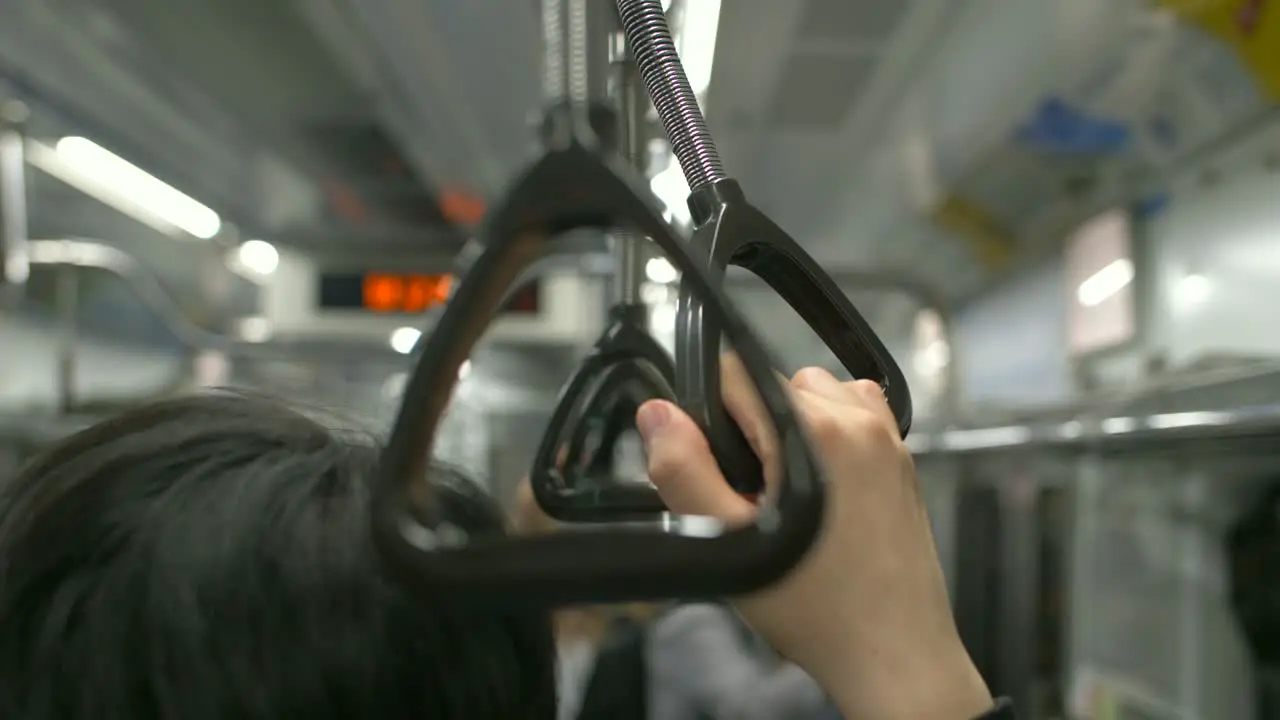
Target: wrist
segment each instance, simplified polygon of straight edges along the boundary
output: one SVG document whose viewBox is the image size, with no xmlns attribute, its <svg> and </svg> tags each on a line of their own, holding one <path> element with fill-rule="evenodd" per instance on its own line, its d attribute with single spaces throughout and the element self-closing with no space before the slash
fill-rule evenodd
<svg viewBox="0 0 1280 720">
<path fill-rule="evenodd" d="M 996 702 L 963 646 L 947 653 L 924 656 L 916 662 L 880 663 L 878 667 L 872 667 L 872 663 L 883 658 L 866 661 L 862 668 L 853 668 L 841 678 L 835 678 L 829 691 L 845 717 L 881 720 L 972 720 L 990 711 Z"/>
</svg>

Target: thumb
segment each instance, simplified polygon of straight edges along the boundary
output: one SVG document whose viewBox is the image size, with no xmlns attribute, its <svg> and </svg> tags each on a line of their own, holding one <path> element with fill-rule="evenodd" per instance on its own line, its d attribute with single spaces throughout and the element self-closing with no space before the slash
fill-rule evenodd
<svg viewBox="0 0 1280 720">
<path fill-rule="evenodd" d="M 700 429 L 692 419 L 672 402 L 652 400 L 640 406 L 636 418 L 637 429 L 643 439 L 648 459 L 649 478 L 671 511 L 678 514 L 711 516 L 730 524 L 742 524 L 751 520 L 755 513 L 755 506 L 735 492 L 725 480 Z"/>
</svg>

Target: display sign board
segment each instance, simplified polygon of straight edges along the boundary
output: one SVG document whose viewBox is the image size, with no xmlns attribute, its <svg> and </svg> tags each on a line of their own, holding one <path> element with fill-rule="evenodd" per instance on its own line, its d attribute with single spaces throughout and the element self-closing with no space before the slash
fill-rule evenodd
<svg viewBox="0 0 1280 720">
<path fill-rule="evenodd" d="M 387 272 L 348 273 L 320 273 L 317 297 L 318 308 L 325 311 L 355 311 L 382 314 L 418 314 L 440 307 L 447 302 L 454 280 L 450 274 L 418 274 Z M 541 287 L 536 279 L 520 288 L 509 297 L 503 311 L 508 314 L 535 315 L 541 311 Z"/>
</svg>

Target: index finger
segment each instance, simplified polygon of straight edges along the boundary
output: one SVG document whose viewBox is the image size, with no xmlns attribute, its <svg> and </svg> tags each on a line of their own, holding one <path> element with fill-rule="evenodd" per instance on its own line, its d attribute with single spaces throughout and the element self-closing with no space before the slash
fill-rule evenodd
<svg viewBox="0 0 1280 720">
<path fill-rule="evenodd" d="M 765 407 L 744 366 L 734 352 L 726 352 L 720 357 L 721 381 L 721 397 L 730 416 L 739 427 L 764 469 L 766 488 L 773 486 L 782 470 L 776 430 L 773 426 Z M 774 374 L 781 385 L 789 392 L 786 377 L 775 371 Z"/>
</svg>

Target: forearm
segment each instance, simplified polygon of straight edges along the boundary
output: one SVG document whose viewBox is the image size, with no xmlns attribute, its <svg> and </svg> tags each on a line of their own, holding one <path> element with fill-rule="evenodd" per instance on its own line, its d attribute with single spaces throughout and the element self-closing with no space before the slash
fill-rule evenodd
<svg viewBox="0 0 1280 720">
<path fill-rule="evenodd" d="M 831 695 L 847 720 L 875 719 L 882 720 L 986 720 L 986 714 L 992 711 L 996 703 L 981 676 L 962 647 L 955 651 L 937 654 L 913 663 L 893 662 L 887 658 L 876 668 L 853 668 L 842 674 L 846 681 L 823 679 L 823 685 Z M 997 714 L 993 720 L 1005 720 Z"/>
</svg>

